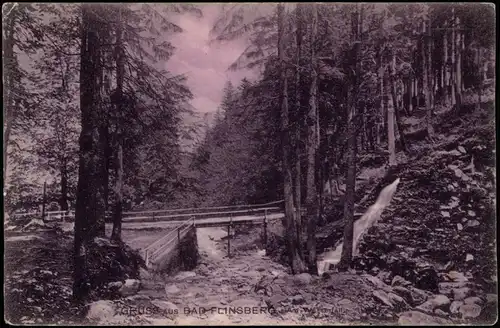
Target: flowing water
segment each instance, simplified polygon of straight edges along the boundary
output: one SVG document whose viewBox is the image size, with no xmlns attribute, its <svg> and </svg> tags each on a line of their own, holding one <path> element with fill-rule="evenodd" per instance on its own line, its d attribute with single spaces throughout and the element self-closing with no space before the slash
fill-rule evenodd
<svg viewBox="0 0 500 328">
<path fill-rule="evenodd" d="M 353 255 L 357 255 L 359 242 L 364 233 L 373 225 L 378 221 L 383 211 L 389 204 L 393 196 L 400 181 L 399 177 L 394 182 L 383 188 L 376 201 L 366 212 L 361 218 L 354 223 L 353 244 Z M 341 242 L 335 249 L 324 253 L 321 255 L 317 265 L 318 269 L 318 274 L 320 275 L 327 270 L 330 265 L 336 265 L 340 260 L 343 245 Z"/>
</svg>

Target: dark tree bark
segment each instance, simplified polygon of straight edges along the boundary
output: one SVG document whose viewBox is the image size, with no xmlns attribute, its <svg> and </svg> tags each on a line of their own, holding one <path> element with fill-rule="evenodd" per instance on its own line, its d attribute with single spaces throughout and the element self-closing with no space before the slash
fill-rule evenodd
<svg viewBox="0 0 500 328">
<path fill-rule="evenodd" d="M 14 100 L 13 91 L 15 78 L 14 77 L 14 66 L 17 65 L 17 61 L 15 57 L 14 48 L 15 41 L 14 38 L 17 9 L 12 7 L 10 15 L 6 19 L 7 21 L 4 26 L 5 30 L 3 33 L 4 67 L 4 74 L 6 82 L 3 86 L 4 94 L 3 92 L 5 106 L 3 115 L 4 115 L 3 148 L 3 188 L 5 192 L 7 178 L 8 156 L 8 147 L 15 113 L 14 106 L 15 101 Z"/>
<path fill-rule="evenodd" d="M 297 237 L 300 242 L 302 241 L 304 223 L 302 221 L 301 209 L 302 191 L 301 193 L 302 185 L 301 183 L 302 171 L 301 155 L 302 151 L 301 139 L 302 129 L 302 121 L 303 117 L 301 107 L 301 87 L 300 83 L 301 79 L 301 69 L 302 49 L 303 27 L 303 4 L 297 4 L 296 15 L 296 34 L 297 52 L 295 84 L 295 127 L 296 125 L 295 134 L 295 187 L 294 191 L 295 201 L 295 208 L 297 212 Z"/>
<path fill-rule="evenodd" d="M 396 80 L 395 76 L 396 72 L 395 63 L 395 54 L 393 53 L 392 55 L 390 75 L 390 83 L 391 95 L 393 100 L 395 117 L 397 126 L 399 132 L 400 140 L 404 152 L 408 153 L 408 149 L 403 129 L 401 121 L 401 117 L 399 105 L 395 98 L 397 98 L 396 91 Z"/>
<path fill-rule="evenodd" d="M 79 140 L 80 149 L 79 168 L 75 215 L 74 268 L 73 299 L 77 302 L 85 302 L 88 298 L 90 291 L 90 284 L 88 272 L 87 251 L 95 237 L 103 235 L 104 217 L 105 211 L 104 190 L 102 180 L 103 155 L 101 130 L 102 118 L 102 105 L 100 97 L 101 54 L 99 33 L 102 29 L 100 21 L 95 12 L 97 8 L 92 5 L 84 4 L 82 8 L 82 34 L 81 51 L 80 82 L 81 94 L 80 92 L 81 124 L 82 128 Z"/>
<path fill-rule="evenodd" d="M 356 126 L 354 120 L 356 116 L 356 100 L 359 89 L 359 78 L 360 70 L 359 55 L 361 43 L 359 37 L 361 28 L 359 23 L 360 21 L 360 11 L 357 4 L 356 10 L 352 15 L 352 24 L 354 47 L 354 56 L 352 66 L 356 69 L 353 78 L 351 91 L 349 96 L 348 111 L 348 150 L 346 182 L 346 189 L 344 207 L 344 221 L 345 223 L 343 241 L 343 247 L 340 262 L 338 266 L 339 270 L 346 270 L 351 266 L 353 251 L 353 237 L 354 215 L 354 206 L 356 174 Z"/>
<path fill-rule="evenodd" d="M 295 273 L 305 272 L 306 268 L 302 256 L 301 247 L 300 243 L 297 239 L 296 224 L 296 214 L 294 210 L 293 182 L 292 175 L 292 167 L 290 157 L 290 150 L 291 146 L 290 141 L 289 115 L 288 102 L 288 85 L 285 58 L 284 29 L 285 24 L 284 19 L 284 5 L 280 3 L 278 6 L 278 52 L 280 63 L 282 91 L 281 100 L 281 115 L 282 147 L 282 163 L 284 179 L 285 221 L 286 236 L 288 247 L 288 251 L 292 272 Z"/>
<path fill-rule="evenodd" d="M 123 128 L 123 122 L 122 118 L 124 114 L 124 107 L 123 86 L 125 71 L 125 62 L 123 44 L 123 30 L 122 26 L 121 15 L 119 16 L 120 21 L 117 30 L 116 53 L 117 75 L 116 73 L 117 83 L 117 95 L 116 117 L 118 117 L 117 124 L 116 138 L 117 142 L 116 167 L 116 171 L 115 202 L 113 210 L 113 227 L 111 239 L 117 241 L 121 240 L 121 230 L 123 206 L 123 136 L 122 132 Z"/>
<path fill-rule="evenodd" d="M 60 171 L 61 177 L 61 190 L 60 207 L 62 211 L 67 211 L 69 210 L 68 203 L 68 176 L 67 172 L 66 161 L 63 161 L 63 165 L 61 167 L 61 173 Z"/>
<path fill-rule="evenodd" d="M 320 182 L 316 180 L 317 176 L 318 168 L 316 159 L 318 150 L 318 135 L 317 90 L 318 84 L 315 49 L 311 46 L 311 79 L 309 103 L 309 109 L 307 117 L 308 143 L 307 141 L 308 158 L 307 181 L 307 192 L 306 196 L 308 224 L 307 225 L 307 248 L 308 252 L 307 261 L 310 273 L 317 273 L 316 256 L 316 241 L 315 237 L 319 211 L 319 198 L 317 184 Z M 312 3 L 312 19 L 311 44 L 315 45 L 316 39 L 318 14 L 316 5 Z"/>
</svg>

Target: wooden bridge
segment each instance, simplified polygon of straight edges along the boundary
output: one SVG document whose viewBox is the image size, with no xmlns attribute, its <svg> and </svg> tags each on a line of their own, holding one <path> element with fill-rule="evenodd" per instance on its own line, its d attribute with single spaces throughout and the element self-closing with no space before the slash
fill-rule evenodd
<svg viewBox="0 0 500 328">
<path fill-rule="evenodd" d="M 283 200 L 264 204 L 215 207 L 157 210 L 151 211 L 140 211 L 124 212 L 122 222 L 124 228 L 164 228 L 170 230 L 167 234 L 141 250 L 142 255 L 149 267 L 156 267 L 163 262 L 175 251 L 179 249 L 179 245 L 189 232 L 197 228 L 218 227 L 227 227 L 228 237 L 231 233 L 231 229 L 238 225 L 254 225 L 263 226 L 264 242 L 267 243 L 267 222 L 284 218 Z M 74 211 L 47 211 L 43 220 L 50 221 L 74 221 Z M 34 213 L 14 214 L 13 216 L 35 216 L 41 213 Z M 230 256 L 230 238 L 228 238 L 228 256 Z"/>
</svg>

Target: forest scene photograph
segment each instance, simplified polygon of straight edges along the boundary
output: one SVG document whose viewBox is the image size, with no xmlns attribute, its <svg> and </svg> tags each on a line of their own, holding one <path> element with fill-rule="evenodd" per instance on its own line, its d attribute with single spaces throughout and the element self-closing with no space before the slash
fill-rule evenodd
<svg viewBox="0 0 500 328">
<path fill-rule="evenodd" d="M 496 198 L 496 10 L 494 3 L 272 3 L 52 3 L 6 2 L 2 6 L 4 273 L 4 322 L 13 325 L 435 325 L 494 325 L 498 318 L 498 284 Z"/>
</svg>

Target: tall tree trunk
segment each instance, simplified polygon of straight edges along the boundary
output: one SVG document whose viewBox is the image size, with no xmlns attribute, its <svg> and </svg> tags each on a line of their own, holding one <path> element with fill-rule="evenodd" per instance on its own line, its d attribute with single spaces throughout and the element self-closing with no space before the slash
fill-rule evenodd
<svg viewBox="0 0 500 328">
<path fill-rule="evenodd" d="M 300 87 L 301 76 L 302 43 L 303 35 L 303 4 L 297 4 L 296 15 L 296 22 L 297 26 L 296 31 L 297 55 L 296 64 L 295 89 L 295 137 L 295 207 L 297 215 L 297 229 L 298 239 L 302 245 L 302 241 L 304 222 L 302 222 L 301 206 L 302 194 L 301 190 L 302 186 L 301 181 L 302 173 L 301 152 L 302 154 L 301 135 L 303 117 L 301 107 L 301 85 Z"/>
<path fill-rule="evenodd" d="M 476 110 L 480 109 L 481 107 L 482 99 L 482 91 L 483 85 L 482 87 L 483 75 L 481 62 L 482 52 L 480 47 L 478 44 L 477 49 L 477 72 L 478 76 L 477 87 L 477 94 L 478 96 L 476 106 Z"/>
<path fill-rule="evenodd" d="M 348 138 L 346 188 L 344 207 L 344 220 L 345 224 L 344 228 L 343 245 L 340 263 L 338 266 L 339 270 L 346 270 L 351 266 L 353 251 L 353 238 L 354 216 L 355 187 L 356 177 L 356 135 L 357 129 L 354 121 L 356 117 L 356 105 L 359 88 L 360 72 L 359 54 L 361 43 L 359 36 L 360 28 L 360 11 L 356 3 L 356 12 L 351 14 L 352 30 L 354 45 L 354 52 L 353 65 L 355 73 L 349 98 L 348 109 Z"/>
<path fill-rule="evenodd" d="M 293 182 L 292 175 L 292 167 L 290 159 L 290 135 L 289 120 L 288 97 L 288 92 L 287 69 L 285 61 L 285 55 L 284 32 L 285 20 L 284 6 L 281 2 L 278 6 L 278 55 L 280 60 L 280 64 L 282 91 L 281 115 L 282 145 L 282 159 L 284 179 L 284 185 L 286 236 L 288 247 L 288 251 L 292 273 L 306 272 L 306 267 L 302 258 L 302 246 L 297 238 L 296 225 L 296 214 L 294 210 Z"/>
<path fill-rule="evenodd" d="M 451 92 L 451 104 L 453 108 L 456 104 L 456 50 L 456 36 L 455 28 L 456 30 L 455 23 L 455 12 L 453 7 L 452 9 L 452 34 L 450 42 L 451 44 L 451 55 L 450 53 L 451 61 L 451 68 L 450 66 L 451 74 L 450 78 Z"/>
<path fill-rule="evenodd" d="M 61 177 L 61 190 L 60 207 L 62 211 L 67 211 L 69 210 L 68 203 L 68 179 L 66 161 L 64 161 L 62 166 L 61 167 L 61 173 L 60 171 Z"/>
<path fill-rule="evenodd" d="M 387 127 L 388 143 L 389 161 L 389 165 L 392 166 L 396 164 L 395 141 L 395 136 L 394 107 L 396 98 L 392 97 L 390 89 L 392 89 L 387 80 L 384 84 L 385 88 L 384 93 L 387 98 Z M 384 73 L 384 75 L 384 81 L 386 78 Z"/>
<path fill-rule="evenodd" d="M 125 71 L 125 61 L 123 43 L 123 32 L 121 10 L 119 7 L 119 19 L 117 30 L 116 49 L 116 64 L 117 70 L 116 79 L 117 83 L 116 94 L 116 118 L 117 116 L 116 125 L 117 127 L 115 139 L 117 143 L 116 166 L 115 202 L 113 209 L 113 226 L 111 239 L 117 241 L 121 241 L 121 230 L 123 206 L 123 129 L 124 101 L 123 87 Z"/>
<path fill-rule="evenodd" d="M 310 273 L 317 273 L 316 258 L 316 246 L 315 237 L 319 206 L 318 205 L 319 198 L 317 192 L 318 191 L 316 178 L 318 170 L 316 160 L 318 148 L 317 141 L 317 123 L 318 119 L 317 114 L 317 73 L 315 49 L 311 46 L 311 79 L 309 103 L 309 109 L 307 119 L 308 140 L 307 144 L 308 158 L 307 181 L 307 190 L 306 197 L 308 222 L 307 229 L 307 244 L 308 254 L 307 261 Z M 315 44 L 316 40 L 317 26 L 317 8 L 315 4 L 312 4 L 312 19 L 311 44 Z"/>
<path fill-rule="evenodd" d="M 115 203 L 113 209 L 113 226 L 112 231 L 111 240 L 117 241 L 121 241 L 122 220 L 123 212 L 123 147 L 120 139 L 117 149 L 116 164 L 116 173 L 115 198 Z"/>
<path fill-rule="evenodd" d="M 462 46 L 461 38 L 460 23 L 460 18 L 456 17 L 455 21 L 456 35 L 456 47 L 455 45 L 456 53 L 456 69 L 455 67 L 456 75 L 456 88 L 455 86 L 456 94 L 456 101 L 457 109 L 459 109 L 461 105 L 462 95 L 461 93 L 462 89 L 462 79 L 461 60 L 462 62 L 461 55 L 461 44 Z"/>
<path fill-rule="evenodd" d="M 8 158 L 8 147 L 15 115 L 14 102 L 14 75 L 15 65 L 17 65 L 17 61 L 15 57 L 14 48 L 15 41 L 14 38 L 17 9 L 12 7 L 10 15 L 6 19 L 5 30 L 2 34 L 3 38 L 4 62 L 4 81 L 6 82 L 3 86 L 4 94 L 3 92 L 5 108 L 3 113 L 4 117 L 3 146 L 3 192 L 5 192 L 7 178 Z"/>
<path fill-rule="evenodd" d="M 75 218 L 73 299 L 77 302 L 83 302 L 87 300 L 90 292 L 91 281 L 89 281 L 87 252 L 94 238 L 100 235 L 100 220 L 104 221 L 105 206 L 103 185 L 101 179 L 103 160 L 99 133 L 102 117 L 102 107 L 100 96 L 101 54 L 99 33 L 101 29 L 100 20 L 96 15 L 94 5 L 84 4 L 82 8 L 82 30 L 80 76 L 81 133 L 79 140 L 80 147 L 79 172 L 76 200 Z"/>
<path fill-rule="evenodd" d="M 381 135 L 383 130 L 386 126 L 385 118 L 386 116 L 384 97 L 384 78 L 383 55 L 383 50 L 380 50 L 379 57 L 379 74 L 378 74 L 380 86 L 379 109 L 380 107 L 379 117 L 378 124 L 377 122 L 378 128 L 378 134 L 377 132 L 378 138 L 377 142 L 380 146 L 381 140 Z M 381 48 L 384 49 L 384 46 Z"/>
<path fill-rule="evenodd" d="M 408 111 L 410 115 L 413 111 L 413 78 L 412 75 L 409 79 L 408 96 L 409 101 L 408 102 Z"/>
<path fill-rule="evenodd" d="M 445 71 L 444 75 L 443 88 L 444 90 L 443 95 L 443 99 L 445 106 L 449 105 L 449 82 L 450 78 L 449 69 L 448 43 L 448 39 L 447 36 L 448 34 L 446 30 L 444 30 L 443 41 L 443 47 L 444 55 L 443 59 L 444 65 L 444 71 Z M 447 24 L 445 22 L 444 27 L 446 28 Z"/>
<path fill-rule="evenodd" d="M 432 42 L 433 44 L 431 22 L 429 19 L 427 30 L 427 65 L 429 73 L 428 74 L 428 92 L 426 95 L 426 119 L 427 133 L 431 141 L 433 140 L 434 136 L 433 122 L 432 118 L 434 109 L 434 97 L 435 99 L 434 90 L 434 74 L 432 56 Z"/>
<path fill-rule="evenodd" d="M 397 127 L 398 129 L 400 141 L 402 148 L 404 152 L 408 153 L 408 149 L 401 121 L 400 110 L 398 103 L 396 100 L 396 77 L 395 79 L 396 71 L 396 57 L 393 51 L 392 55 L 390 75 L 390 89 L 393 102 L 394 105 L 392 109 L 394 115 L 395 113 Z M 393 121 L 392 127 L 393 139 L 392 143 L 394 143 L 394 117 L 389 113 L 388 119 L 392 119 Z M 389 149 L 390 155 L 389 163 L 391 163 L 391 149 Z M 396 161 L 394 153 L 394 165 Z M 393 144 L 392 147 L 395 148 Z"/>
</svg>

